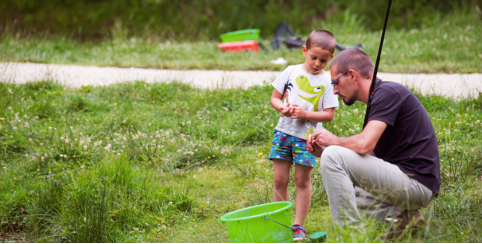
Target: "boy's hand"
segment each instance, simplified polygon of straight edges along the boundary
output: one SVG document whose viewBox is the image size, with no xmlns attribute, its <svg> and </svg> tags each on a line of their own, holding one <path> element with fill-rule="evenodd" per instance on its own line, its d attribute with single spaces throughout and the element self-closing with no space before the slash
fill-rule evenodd
<svg viewBox="0 0 482 244">
<path fill-rule="evenodd" d="M 301 119 L 306 118 L 306 110 L 303 109 L 303 108 L 296 104 L 293 104 L 291 107 L 291 118 L 294 119 Z"/>
<path fill-rule="evenodd" d="M 291 111 L 290 104 L 287 104 L 287 106 L 284 106 L 280 108 L 282 114 L 287 117 L 291 117 L 292 115 Z"/>
<path fill-rule="evenodd" d="M 312 137 L 315 135 L 309 135 L 307 142 L 307 148 L 308 152 L 309 152 L 316 157 L 321 157 L 321 155 L 325 147 L 321 146 L 313 139 L 316 139 Z"/>
</svg>

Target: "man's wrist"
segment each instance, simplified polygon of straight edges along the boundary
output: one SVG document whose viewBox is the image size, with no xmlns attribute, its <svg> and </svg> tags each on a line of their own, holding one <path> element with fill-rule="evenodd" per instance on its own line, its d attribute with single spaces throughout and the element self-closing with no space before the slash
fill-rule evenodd
<svg viewBox="0 0 482 244">
<path fill-rule="evenodd" d="M 340 137 L 335 136 L 335 140 L 334 138 L 332 146 L 333 145 L 340 146 L 340 141 L 341 141 Z"/>
</svg>

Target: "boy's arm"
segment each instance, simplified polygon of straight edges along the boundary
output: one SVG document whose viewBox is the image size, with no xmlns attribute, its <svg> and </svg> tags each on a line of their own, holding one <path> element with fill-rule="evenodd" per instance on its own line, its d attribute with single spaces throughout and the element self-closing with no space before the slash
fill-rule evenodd
<svg viewBox="0 0 482 244">
<path fill-rule="evenodd" d="M 285 105 L 283 101 L 281 101 L 281 99 L 283 95 L 280 93 L 275 89 L 274 88 L 270 101 L 272 105 L 276 110 L 281 112 L 284 116 L 286 116 L 290 117 L 292 114 L 290 113 L 290 109 L 287 107 Z"/>
<path fill-rule="evenodd" d="M 292 106 L 292 113 L 291 118 L 304 119 L 310 120 L 318 122 L 328 122 L 332 120 L 334 116 L 335 108 L 331 108 L 323 109 L 323 111 L 307 111 L 295 104 L 293 105 Z"/>
<path fill-rule="evenodd" d="M 272 105 L 276 110 L 281 112 L 283 107 L 285 107 L 285 106 L 282 100 L 281 102 L 282 94 L 280 93 L 275 89 L 274 90 L 271 97 L 270 101 Z"/>
</svg>

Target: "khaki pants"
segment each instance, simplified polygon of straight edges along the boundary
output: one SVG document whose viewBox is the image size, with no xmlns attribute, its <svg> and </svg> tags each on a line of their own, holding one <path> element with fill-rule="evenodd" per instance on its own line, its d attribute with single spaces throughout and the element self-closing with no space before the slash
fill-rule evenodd
<svg viewBox="0 0 482 244">
<path fill-rule="evenodd" d="M 435 195 L 432 191 L 417 181 L 409 177 L 399 169 L 396 165 L 386 162 L 379 158 L 368 155 L 361 155 L 343 147 L 337 146 L 329 146 L 323 152 L 321 158 L 321 172 L 325 189 L 327 193 L 331 215 L 335 225 L 343 229 L 349 228 L 353 228 L 359 231 L 364 231 L 364 225 L 360 217 L 359 211 L 382 222 L 390 217 L 395 218 L 403 211 L 407 209 L 412 210 L 417 210 L 430 204 Z"/>
</svg>

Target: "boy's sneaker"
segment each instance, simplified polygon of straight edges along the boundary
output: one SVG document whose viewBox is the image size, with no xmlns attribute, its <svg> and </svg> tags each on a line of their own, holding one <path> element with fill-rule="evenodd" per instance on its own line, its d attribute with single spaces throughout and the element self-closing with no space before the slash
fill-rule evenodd
<svg viewBox="0 0 482 244">
<path fill-rule="evenodd" d="M 305 228 L 303 226 L 299 225 L 293 225 L 293 241 L 298 241 L 302 240 L 307 239 L 306 232 Z"/>
</svg>

